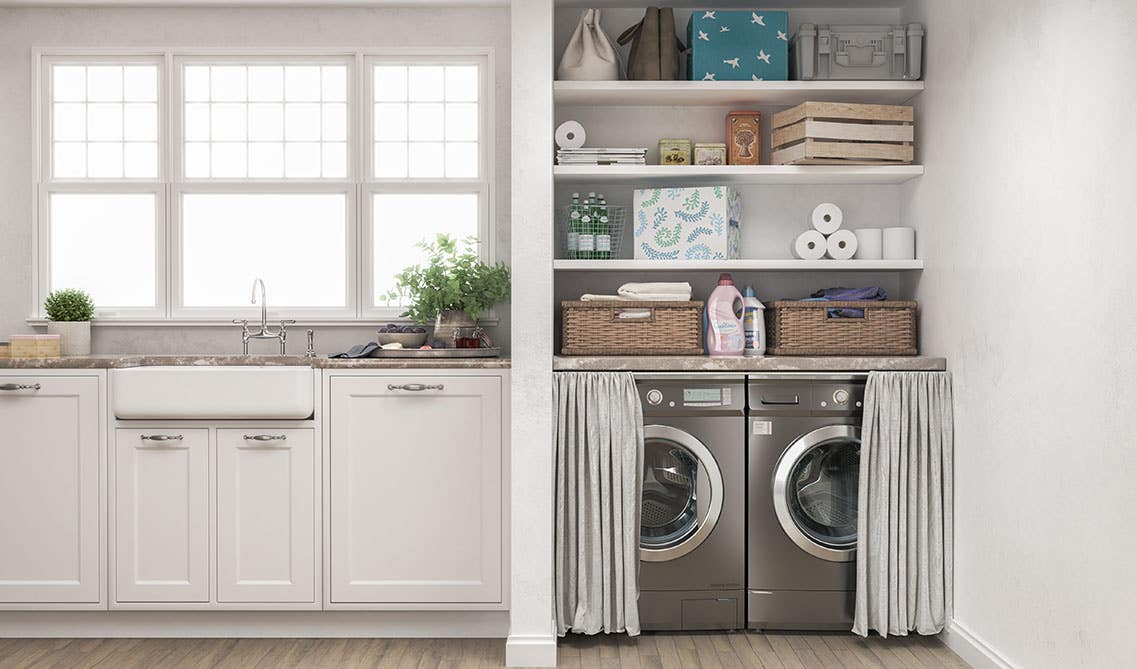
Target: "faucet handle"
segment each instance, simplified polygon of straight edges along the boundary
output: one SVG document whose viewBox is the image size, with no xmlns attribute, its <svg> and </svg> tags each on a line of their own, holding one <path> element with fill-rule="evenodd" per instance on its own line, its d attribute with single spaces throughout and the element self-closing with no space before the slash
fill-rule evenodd
<svg viewBox="0 0 1137 669">
<path fill-rule="evenodd" d="M 296 323 L 297 321 L 293 319 L 281 319 L 279 322 L 282 328 L 283 328 L 287 325 L 291 325 Z"/>
<path fill-rule="evenodd" d="M 248 319 L 233 319 L 232 322 L 234 324 L 240 325 L 247 330 L 248 326 Z"/>
</svg>

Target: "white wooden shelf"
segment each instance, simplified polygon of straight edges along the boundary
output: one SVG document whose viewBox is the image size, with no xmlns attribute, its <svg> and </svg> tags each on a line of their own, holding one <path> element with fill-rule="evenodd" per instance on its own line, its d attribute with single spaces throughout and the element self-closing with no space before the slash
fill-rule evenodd
<svg viewBox="0 0 1137 669">
<path fill-rule="evenodd" d="M 924 90 L 923 81 L 682 81 L 558 81 L 553 83 L 555 104 L 568 106 L 792 106 L 807 101 L 900 104 L 908 101 Z"/>
<path fill-rule="evenodd" d="M 918 271 L 924 268 L 924 260 L 850 260 L 750 259 L 728 260 L 644 260 L 640 259 L 586 260 L 556 259 L 553 263 L 554 270 L 575 271 L 771 271 Z"/>
<path fill-rule="evenodd" d="M 923 175 L 925 169 L 919 165 L 891 166 L 805 166 L 783 165 L 733 166 L 666 166 L 652 165 L 638 166 L 553 166 L 555 181 L 565 183 L 613 183 L 653 185 L 680 185 L 713 184 L 741 185 L 746 184 L 790 185 L 900 184 Z"/>
</svg>

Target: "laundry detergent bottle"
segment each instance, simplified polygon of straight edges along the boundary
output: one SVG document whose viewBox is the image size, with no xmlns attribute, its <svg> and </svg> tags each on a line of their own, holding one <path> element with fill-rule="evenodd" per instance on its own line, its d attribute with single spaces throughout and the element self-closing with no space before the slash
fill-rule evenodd
<svg viewBox="0 0 1137 669">
<path fill-rule="evenodd" d="M 734 285 L 731 275 L 723 272 L 719 277 L 717 286 L 707 300 L 704 315 L 705 349 L 710 356 L 738 356 L 743 355 L 745 344 L 743 316 L 744 312 L 744 302 L 742 296 Z"/>
<path fill-rule="evenodd" d="M 748 286 L 743 290 L 744 306 L 744 312 L 745 356 L 763 356 L 766 351 L 766 338 L 764 314 L 765 307 L 759 300 L 753 287 Z"/>
</svg>

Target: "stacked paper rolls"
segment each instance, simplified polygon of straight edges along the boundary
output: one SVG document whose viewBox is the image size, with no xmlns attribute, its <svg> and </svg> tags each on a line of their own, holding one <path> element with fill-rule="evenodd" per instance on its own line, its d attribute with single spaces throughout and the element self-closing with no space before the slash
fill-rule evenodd
<svg viewBox="0 0 1137 669">
<path fill-rule="evenodd" d="M 795 257 L 805 260 L 817 260 L 822 258 L 826 254 L 827 248 L 827 241 L 825 236 L 817 230 L 807 230 L 798 236 L 793 245 L 793 253 Z"/>
<path fill-rule="evenodd" d="M 826 241 L 827 245 L 826 249 L 826 253 L 830 258 L 838 260 L 847 260 L 852 258 L 856 252 L 858 247 L 858 241 L 856 236 L 851 230 L 845 229 L 840 229 L 829 235 Z"/>
<path fill-rule="evenodd" d="M 843 222 L 843 212 L 836 204 L 830 203 L 823 203 L 815 207 L 811 216 L 811 221 L 815 230 L 826 236 L 833 234 L 840 228 Z"/>
</svg>

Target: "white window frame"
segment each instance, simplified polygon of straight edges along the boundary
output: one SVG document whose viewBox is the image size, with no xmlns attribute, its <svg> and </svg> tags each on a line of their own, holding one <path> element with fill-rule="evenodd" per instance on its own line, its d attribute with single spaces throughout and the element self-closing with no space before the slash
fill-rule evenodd
<svg viewBox="0 0 1137 669">
<path fill-rule="evenodd" d="M 182 305 L 182 197 L 190 193 L 343 193 L 347 200 L 345 308 L 273 308 L 271 286 L 267 287 L 270 319 L 294 318 L 308 325 L 356 325 L 397 319 L 404 309 L 374 303 L 372 245 L 372 196 L 377 193 L 476 193 L 479 197 L 479 256 L 488 263 L 497 260 L 495 218 L 494 51 L 491 47 L 363 48 L 72 48 L 33 49 L 34 161 L 35 235 L 33 262 L 35 278 L 30 323 L 44 322 L 42 304 L 50 285 L 50 240 L 49 201 L 51 193 L 154 193 L 156 205 L 155 234 L 155 308 L 98 310 L 95 324 L 155 326 L 228 325 L 232 319 L 259 316 L 258 307 L 195 308 Z M 280 64 L 345 64 L 348 68 L 347 177 L 342 179 L 186 178 L 184 174 L 182 127 L 184 111 L 183 66 L 187 64 L 249 64 L 260 60 Z M 157 179 L 84 179 L 62 180 L 52 179 L 51 66 L 58 64 L 121 64 L 138 60 L 158 65 L 159 142 Z M 383 62 L 406 64 L 474 64 L 479 66 L 479 177 L 475 179 L 376 179 L 373 174 L 372 65 Z M 492 324 L 496 319 L 491 311 L 480 320 Z"/>
</svg>

